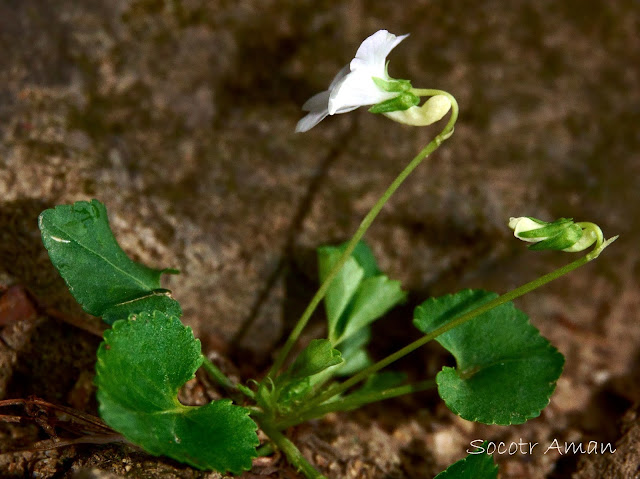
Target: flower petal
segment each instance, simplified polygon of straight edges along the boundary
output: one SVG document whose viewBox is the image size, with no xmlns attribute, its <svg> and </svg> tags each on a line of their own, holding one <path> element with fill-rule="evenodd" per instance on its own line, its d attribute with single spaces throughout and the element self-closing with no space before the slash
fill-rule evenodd
<svg viewBox="0 0 640 479">
<path fill-rule="evenodd" d="M 313 112 L 317 112 L 328 109 L 328 103 L 330 94 L 330 90 L 326 90 L 317 94 L 313 96 L 305 102 L 302 106 L 303 111 Z"/>
<path fill-rule="evenodd" d="M 345 77 L 349 74 L 351 70 L 349 64 L 347 64 L 339 71 L 333 79 L 329 86 L 329 90 L 330 90 L 334 89 L 337 84 Z"/>
<path fill-rule="evenodd" d="M 351 71 L 353 72 L 361 68 L 372 70 L 372 76 L 377 76 L 386 80 L 385 67 L 386 58 L 391 51 L 395 47 L 409 35 L 397 36 L 390 33 L 386 30 L 380 30 L 364 40 L 358 49 L 355 58 L 350 62 Z"/>
<path fill-rule="evenodd" d="M 397 96 L 398 92 L 386 92 L 381 90 L 373 81 L 371 76 L 366 72 L 360 70 L 351 73 L 335 86 L 330 95 L 328 105 L 329 114 L 341 113 L 347 111 L 366 105 L 373 105 Z"/>
<path fill-rule="evenodd" d="M 321 121 L 328 115 L 328 111 L 326 109 L 323 111 L 310 112 L 297 123 L 295 131 L 297 133 L 305 132 L 311 129 Z"/>
</svg>

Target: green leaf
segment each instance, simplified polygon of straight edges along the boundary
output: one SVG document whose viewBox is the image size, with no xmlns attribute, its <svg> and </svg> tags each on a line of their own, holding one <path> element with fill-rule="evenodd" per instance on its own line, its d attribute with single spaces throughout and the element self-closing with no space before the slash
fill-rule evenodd
<svg viewBox="0 0 640 479">
<path fill-rule="evenodd" d="M 312 383 L 321 383 L 336 375 L 344 376 L 356 373 L 370 365 L 371 361 L 365 348 L 371 337 L 370 324 L 388 311 L 394 306 L 405 299 L 406 293 L 402 292 L 399 282 L 390 280 L 381 273 L 371 249 L 363 242 L 359 242 L 330 286 L 324 299 L 328 322 L 328 336 L 333 345 L 342 353 L 344 364 L 332 368 L 312 378 Z M 324 281 L 347 247 L 347 243 L 337 246 L 325 246 L 318 249 L 320 281 Z"/>
<path fill-rule="evenodd" d="M 259 443 L 256 432 L 257 427 L 246 408 L 232 405 L 230 400 L 214 401 L 204 406 L 197 407 L 181 405 L 177 397 L 180 387 L 194 376 L 203 359 L 199 341 L 194 338 L 191 330 L 180 323 L 177 319 L 156 311 L 153 315 L 142 313 L 133 319 L 116 321 L 112 329 L 105 332 L 105 339 L 98 351 L 96 383 L 101 416 L 107 424 L 153 455 L 165 455 L 198 468 L 237 473 L 249 469 L 256 454 L 255 448 Z"/>
<path fill-rule="evenodd" d="M 391 280 L 387 277 L 382 275 L 364 279 L 360 284 L 350 307 L 350 313 L 345 322 L 344 328 L 339 337 L 336 339 L 334 344 L 338 344 L 372 322 L 381 317 L 397 304 L 403 302 L 406 298 L 406 293 L 402 291 L 400 282 Z"/>
<path fill-rule="evenodd" d="M 330 368 L 343 363 L 340 351 L 333 348 L 331 342 L 327 339 L 314 339 L 298 356 L 291 366 L 275 380 L 276 396 L 280 412 L 286 412 L 290 405 L 300 401 L 306 396 L 319 381 L 325 380 L 331 377 Z"/>
<path fill-rule="evenodd" d="M 277 408 L 280 413 L 285 413 L 291 410 L 290 406 L 297 404 L 306 396 L 311 392 L 313 386 L 310 377 L 306 377 L 285 384 L 279 392 L 277 398 Z"/>
<path fill-rule="evenodd" d="M 292 380 L 304 378 L 318 373 L 328 368 L 343 363 L 340 351 L 333 349 L 331 342 L 326 339 L 313 339 L 310 343 L 299 355 L 291 366 L 283 375 Z"/>
<path fill-rule="evenodd" d="M 465 419 L 488 424 L 519 424 L 539 415 L 541 410 L 546 407 L 555 388 L 555 384 L 563 369 L 564 357 L 528 322 L 528 317 L 511 303 L 505 303 L 437 337 L 436 340 L 456 357 L 457 368 L 445 367 L 436 377 L 439 394 L 451 410 Z M 425 334 L 497 297 L 495 293 L 478 290 L 464 290 L 457 294 L 427 300 L 415 310 L 414 325 Z"/>
<path fill-rule="evenodd" d="M 359 242 L 352 253 L 330 286 L 325 297 L 325 306 L 328 322 L 328 336 L 334 345 L 342 342 L 383 315 L 395 305 L 405 300 L 406 294 L 401 289 L 399 282 L 390 280 L 380 272 L 372 252 L 364 242 Z M 322 283 L 346 249 L 346 243 L 336 247 L 326 246 L 318 249 L 319 270 L 320 280 Z"/>
<path fill-rule="evenodd" d="M 483 450 L 473 453 L 449 466 L 446 470 L 438 474 L 434 479 L 496 479 L 498 474 L 498 467 L 494 462 L 491 455 L 485 453 L 487 441 L 483 445 Z"/>
<path fill-rule="evenodd" d="M 341 317 L 355 293 L 364 275 L 364 270 L 357 263 L 355 259 L 351 256 L 345 263 L 328 288 L 325 298 L 325 307 L 328 323 L 329 338 L 333 340 L 337 334 L 336 330 Z M 325 247 L 318 250 L 320 280 L 322 283 L 340 257 L 342 252 L 335 248 Z"/>
<path fill-rule="evenodd" d="M 126 319 L 132 314 L 143 312 L 161 311 L 168 316 L 173 316 L 180 317 L 182 313 L 179 303 L 169 296 L 170 293 L 166 290 L 156 290 L 143 297 L 116 305 L 104 311 L 102 318 L 107 324 L 112 324 L 119 319 Z"/>
<path fill-rule="evenodd" d="M 39 224 L 44 244 L 54 265 L 58 270 L 75 298 L 82 306 L 85 311 L 96 316 L 104 316 L 106 321 L 110 323 L 117 319 L 126 319 L 129 313 L 158 309 L 171 314 L 181 314 L 180 305 L 169 296 L 169 292 L 161 288 L 160 277 L 163 272 L 172 273 L 176 270 L 160 270 L 152 269 L 131 260 L 119 246 L 110 228 L 105 207 L 97 199 L 90 202 L 81 201 L 70 205 L 61 205 L 44 211 L 39 218 Z"/>
<path fill-rule="evenodd" d="M 360 267 L 364 269 L 364 279 L 382 274 L 381 270 L 378 267 L 377 262 L 373 253 L 369 246 L 361 240 L 356 246 L 352 252 L 351 255 L 357 262 Z M 346 249 L 347 243 L 346 243 L 337 247 L 341 252 Z"/>
<path fill-rule="evenodd" d="M 341 351 L 344 364 L 335 369 L 334 374 L 338 376 L 347 376 L 352 375 L 364 369 L 373 363 L 365 348 L 371 339 L 371 327 L 366 327 L 361 329 L 338 345 L 337 349 Z"/>
</svg>

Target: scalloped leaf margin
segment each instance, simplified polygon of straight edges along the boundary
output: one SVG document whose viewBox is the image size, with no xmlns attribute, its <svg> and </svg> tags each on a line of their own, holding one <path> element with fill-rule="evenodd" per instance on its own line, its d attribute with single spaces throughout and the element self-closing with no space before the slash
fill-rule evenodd
<svg viewBox="0 0 640 479">
<path fill-rule="evenodd" d="M 527 316 L 509 301 L 437 337 L 436 340 L 456 357 L 457 368 L 445 367 L 436 376 L 439 394 L 451 411 L 467 420 L 488 424 L 510 425 L 523 423 L 532 418 L 537 417 L 548 404 L 564 365 L 564 356 L 549 343 L 529 321 Z M 427 300 L 415 310 L 414 325 L 425 334 L 495 298 L 497 294 L 481 290 L 464 290 L 456 294 Z"/>
<path fill-rule="evenodd" d="M 98 351 L 96 383 L 100 414 L 108 425 L 153 455 L 165 455 L 203 470 L 238 473 L 250 469 L 259 443 L 256 424 L 249 416 L 249 410 L 232 404 L 230 400 L 218 400 L 203 406 L 185 406 L 178 401 L 177 394 L 183 384 L 194 377 L 203 360 L 199 341 L 195 339 L 190 328 L 186 327 L 175 317 L 168 317 L 160 311 L 152 314 L 142 313 L 127 320 L 117 320 L 111 330 L 105 332 L 105 338 Z"/>
</svg>

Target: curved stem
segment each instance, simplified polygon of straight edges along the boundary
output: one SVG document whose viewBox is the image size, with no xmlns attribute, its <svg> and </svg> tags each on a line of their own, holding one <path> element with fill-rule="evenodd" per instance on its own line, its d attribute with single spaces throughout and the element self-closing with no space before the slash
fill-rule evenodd
<svg viewBox="0 0 640 479">
<path fill-rule="evenodd" d="M 446 92 L 438 90 L 414 90 L 414 92 L 434 92 L 430 95 L 440 94 L 445 95 L 451 100 L 452 106 L 451 115 L 447 124 L 441 132 L 419 152 L 413 160 L 402 171 L 378 200 L 362 221 L 359 227 L 347 245 L 341 257 L 331 270 L 303 313 L 275 360 L 268 374 L 269 377 L 273 376 L 279 371 L 296 341 L 317 307 L 325 295 L 333 280 L 342 268 L 359 242 L 389 199 L 415 168 L 444 142 L 453 132 L 458 115 L 458 106 L 454 97 Z"/>
<path fill-rule="evenodd" d="M 456 318 L 365 369 L 344 382 L 330 388 L 312 400 L 300 413 L 305 414 L 329 399 L 345 391 L 356 384 L 364 380 L 374 373 L 417 349 L 438 336 L 490 310 L 536 289 L 580 267 L 598 257 L 601 252 L 618 237 L 617 236 L 604 242 L 585 256 L 554 271 L 536 279 L 498 297 L 467 313 Z"/>
</svg>

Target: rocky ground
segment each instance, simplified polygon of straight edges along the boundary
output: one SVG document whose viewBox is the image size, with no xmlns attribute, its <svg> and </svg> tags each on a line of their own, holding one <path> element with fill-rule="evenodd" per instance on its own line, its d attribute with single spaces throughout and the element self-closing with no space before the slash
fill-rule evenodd
<svg viewBox="0 0 640 479">
<path fill-rule="evenodd" d="M 388 205 L 366 237 L 384 269 L 410 292 L 410 302 L 377 327 L 373 353 L 381 356 L 417 336 L 410 324 L 412 308 L 428 297 L 473 286 L 503 292 L 568 262 L 567 254 L 528 252 L 505 227 L 510 216 L 567 217 L 597 222 L 608 236 L 622 236 L 598 261 L 518 301 L 544 335 L 566 356 L 566 367 L 548 408 L 536 419 L 517 427 L 481 426 L 455 417 L 432 393 L 399 399 L 306 424 L 288 433 L 310 460 L 331 478 L 428 478 L 464 455 L 470 440 L 552 442 L 597 440 L 617 444 L 617 453 L 607 456 L 544 454 L 496 456 L 503 478 L 636 477 L 639 462 L 637 409 L 628 409 L 640 399 L 638 206 L 640 202 L 640 11 L 635 0 L 434 2 L 331 1 L 83 0 L 10 0 L 0 3 L 0 299 L 0 399 L 38 397 L 47 402 L 97 414 L 91 377 L 102 325 L 76 307 L 41 245 L 36 219 L 41 210 L 56 204 L 96 198 L 106 203 L 117 239 L 132 257 L 154 267 L 178 267 L 183 273 L 166 281 L 207 354 L 243 380 L 262 373 L 316 286 L 315 247 L 348 239 L 375 200 L 410 158 L 439 130 L 407 128 L 362 110 L 328 119 L 307 134 L 293 134 L 303 101 L 326 87 L 335 73 L 352 57 L 361 41 L 379 28 L 412 35 L 391 54 L 390 74 L 420 87 L 445 89 L 457 97 L 462 112 L 453 137 L 416 171 Z M 50 438 L 39 425 L 0 422 L 0 470 L 3 477 L 216 477 L 120 444 L 85 444 L 40 451 L 36 443 Z M 447 356 L 433 345 L 402 363 L 414 378 L 434 376 Z M 258 461 L 243 477 L 298 477 L 278 454 Z M 194 401 L 206 400 L 212 387 L 201 377 L 184 393 Z M 322 316 L 313 321 L 307 338 L 322 334 Z M 19 414 L 20 408 L 8 408 L 0 414 Z"/>
</svg>

